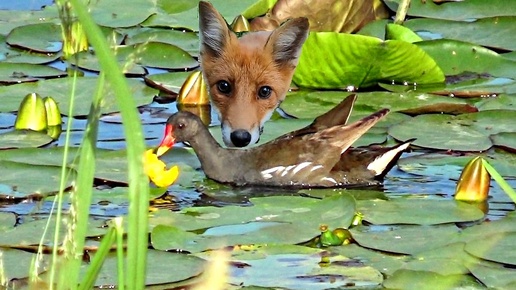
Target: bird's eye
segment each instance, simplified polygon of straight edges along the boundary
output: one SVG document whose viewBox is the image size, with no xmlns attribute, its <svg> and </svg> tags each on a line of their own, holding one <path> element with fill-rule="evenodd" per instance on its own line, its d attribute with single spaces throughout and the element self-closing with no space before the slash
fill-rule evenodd
<svg viewBox="0 0 516 290">
<path fill-rule="evenodd" d="M 272 88 L 268 86 L 261 86 L 258 91 L 258 95 L 260 99 L 265 99 L 269 98 L 272 92 Z"/>
<path fill-rule="evenodd" d="M 178 129 L 182 129 L 185 128 L 186 125 L 183 123 L 179 123 L 177 127 Z"/>
<path fill-rule="evenodd" d="M 230 83 L 224 80 L 222 80 L 217 82 L 217 88 L 219 92 L 227 95 L 230 94 L 232 89 Z"/>
</svg>

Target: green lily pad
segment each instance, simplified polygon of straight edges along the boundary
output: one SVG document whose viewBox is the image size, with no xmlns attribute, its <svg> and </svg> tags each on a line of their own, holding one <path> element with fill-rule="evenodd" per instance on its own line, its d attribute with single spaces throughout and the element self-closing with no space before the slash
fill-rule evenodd
<svg viewBox="0 0 516 290">
<path fill-rule="evenodd" d="M 24 164 L 29 168 L 34 165 L 42 166 L 34 168 L 59 168 L 62 164 L 64 153 L 64 147 L 54 147 L 52 148 L 38 149 L 30 148 L 4 151 L 0 150 L 0 160 L 15 162 L 19 164 Z M 96 149 L 96 165 L 95 178 L 104 181 L 108 181 L 118 183 L 128 183 L 127 164 L 127 154 L 125 150 L 117 150 L 117 151 L 101 149 Z M 78 153 L 79 148 L 69 148 L 67 166 L 73 169 L 78 165 L 75 159 Z M 33 186 L 37 186 L 35 182 Z M 18 173 L 23 175 L 23 172 Z"/>
<path fill-rule="evenodd" d="M 0 149 L 26 148 L 31 147 L 40 147 L 50 143 L 54 140 L 44 132 L 38 132 L 27 130 L 14 130 L 9 132 L 0 134 Z"/>
<path fill-rule="evenodd" d="M 6 230 L 11 229 L 16 225 L 16 218 L 15 214 L 8 212 L 0 212 L 0 232 L 2 232 Z"/>
<path fill-rule="evenodd" d="M 29 220 L 30 218 L 25 219 L 23 223 L 11 229 L 3 231 L 0 236 L 0 244 L 7 246 L 22 246 L 37 245 L 41 242 L 45 245 L 52 245 L 54 237 L 56 218 L 52 217 L 49 222 L 48 219 Z M 100 236 L 106 233 L 106 228 L 102 226 L 105 221 L 91 218 L 88 223 L 87 236 Z M 63 237 L 67 233 L 70 222 L 63 219 L 60 226 L 60 237 Z"/>
<path fill-rule="evenodd" d="M 197 257 L 180 253 L 170 253 L 153 250 L 148 250 L 147 255 L 147 273 L 145 276 L 145 285 L 156 285 L 185 280 L 199 275 L 203 272 L 206 261 Z M 118 276 L 113 274 L 117 272 L 117 258 L 115 252 L 108 255 L 94 284 L 98 287 L 109 285 L 118 285 Z M 82 276 L 86 273 L 87 268 L 86 265 L 82 267 Z M 174 269 L 173 271 L 168 267 L 162 267 L 169 264 Z M 125 264 L 128 267 L 132 265 Z"/>
<path fill-rule="evenodd" d="M 43 22 L 52 22 L 57 24 L 61 22 L 60 21 L 57 9 L 55 5 L 51 5 L 40 11 L 26 11 L 0 10 L 0 19 L 2 20 L 2 24 L 0 28 L 0 34 L 4 35 L 8 35 L 14 28 L 22 26 L 29 24 L 35 24 Z"/>
<path fill-rule="evenodd" d="M 159 42 L 166 43 L 177 46 L 190 54 L 194 56 L 198 56 L 199 52 L 199 39 L 198 35 L 192 32 L 183 32 L 183 31 L 159 29 L 153 28 L 154 29 L 145 30 L 141 32 L 128 37 L 125 42 L 125 43 L 129 45 L 148 42 Z"/>
<path fill-rule="evenodd" d="M 483 99 L 476 103 L 475 105 L 480 111 L 487 110 L 492 110 L 501 109 L 510 110 L 508 109 L 516 110 L 516 95 L 512 95 L 502 94 L 494 98 L 489 98 Z"/>
<path fill-rule="evenodd" d="M 516 119 L 516 111 L 512 110 L 485 110 L 477 113 L 465 114 L 457 116 L 456 120 L 464 125 L 469 126 L 486 135 L 487 136 L 497 134 L 503 132 L 516 132 L 516 128 L 511 122 Z"/>
<path fill-rule="evenodd" d="M 445 290 L 450 289 L 476 289 L 482 287 L 475 279 L 469 275 L 443 275 L 433 272 L 401 269 L 396 272 L 384 282 L 383 286 L 390 289 L 417 289 L 426 290 L 441 289 Z"/>
<path fill-rule="evenodd" d="M 393 40 L 383 41 L 377 38 L 358 35 L 352 35 L 329 32 L 310 33 L 303 47 L 299 63 L 294 75 L 293 80 L 296 84 L 302 87 L 332 89 L 341 89 L 351 85 L 357 87 L 367 87 L 382 81 L 408 82 L 421 84 L 430 83 L 439 83 L 444 81 L 444 74 L 431 57 L 414 45 L 403 41 Z M 337 50 L 340 54 L 334 54 Z"/>
<path fill-rule="evenodd" d="M 443 3 L 438 1 L 415 1 L 409 6 L 408 15 L 413 16 L 442 19 L 455 20 L 466 20 L 498 16 L 516 16 L 516 7 L 513 5 L 508 5 L 508 2 L 504 0 L 493 0 L 489 1 L 477 0 L 470 0 L 466 1 L 451 1 Z M 394 12 L 396 12 L 398 4 L 401 0 L 386 0 L 385 2 L 390 9 Z"/>
<path fill-rule="evenodd" d="M 483 283 L 487 287 L 491 288 L 506 289 L 511 289 L 510 283 L 516 283 L 516 271 L 514 268 L 504 267 L 503 265 L 497 264 L 492 263 L 487 265 L 485 263 L 483 264 L 468 265 L 469 270 L 470 270 L 472 275 Z"/>
<path fill-rule="evenodd" d="M 384 279 L 378 270 L 342 255 L 334 255 L 329 257 L 329 263 L 323 266 L 318 265 L 325 253 L 318 249 L 310 249 L 303 247 L 287 245 L 272 245 L 260 247 L 256 250 L 247 251 L 239 250 L 233 254 L 238 263 L 244 263 L 249 266 L 239 269 L 239 275 L 235 275 L 229 278 L 229 282 L 236 285 L 243 284 L 253 285 L 261 287 L 267 287 L 287 289 L 299 289 L 300 285 L 306 289 L 325 289 L 347 287 L 351 285 L 360 285 L 364 287 L 378 287 Z M 286 272 L 280 269 L 289 269 Z"/>
<path fill-rule="evenodd" d="M 62 46 L 62 41 L 61 30 L 61 26 L 53 23 L 43 22 L 45 23 L 31 24 L 17 27 L 12 30 L 7 37 L 6 41 L 9 45 L 43 53 L 55 53 L 61 50 Z"/>
<path fill-rule="evenodd" d="M 475 240 L 470 241 L 466 243 L 465 250 L 469 253 L 480 258 L 505 264 L 516 265 L 516 254 L 513 250 L 514 244 L 514 240 L 516 237 L 516 232 L 503 232 L 505 233 L 494 234 Z"/>
<path fill-rule="evenodd" d="M 504 132 L 493 135 L 490 137 L 494 145 L 502 148 L 511 152 L 516 152 L 516 132 Z"/>
<path fill-rule="evenodd" d="M 469 204 L 452 200 L 436 200 L 409 198 L 410 199 L 376 200 L 365 200 L 357 201 L 357 210 L 363 214 L 365 220 L 373 224 L 412 224 L 427 225 L 448 223 L 474 221 L 484 218 L 484 213 L 474 205 Z"/>
<path fill-rule="evenodd" d="M 411 119 L 407 115 L 395 113 L 396 112 L 407 112 L 416 111 L 422 108 L 427 108 L 425 112 L 437 113 L 441 113 L 451 106 L 456 105 L 461 108 L 466 107 L 473 108 L 465 100 L 411 91 L 401 93 L 379 92 L 357 93 L 358 97 L 351 115 L 352 120 L 359 116 L 362 117 L 384 108 L 390 109 L 391 113 L 383 120 L 378 123 L 378 126 L 387 127 L 405 120 Z M 299 91 L 288 95 L 286 99 L 280 106 L 288 113 L 300 118 L 314 118 L 324 113 L 332 108 L 342 101 L 349 94 L 341 91 L 323 91 L 311 92 Z"/>
<path fill-rule="evenodd" d="M 472 227 L 469 227 L 463 230 L 460 235 L 460 241 L 463 242 L 478 241 L 483 239 L 486 240 L 491 240 L 491 237 L 505 234 L 506 233 L 511 233 L 516 232 L 516 218 L 514 213 L 510 213 L 503 218 L 485 223 L 480 224 Z"/>
<path fill-rule="evenodd" d="M 338 247 L 331 247 L 327 249 L 330 253 L 335 254 L 343 255 L 357 260 L 364 264 L 372 267 L 376 269 L 386 276 L 390 276 L 397 270 L 402 267 L 409 258 L 409 257 L 405 255 L 400 255 L 392 254 L 387 255 L 384 253 L 362 247 L 356 244 L 349 244 L 349 245 Z"/>
<path fill-rule="evenodd" d="M 191 57 L 188 53 L 176 46 L 164 43 L 154 42 L 147 42 L 147 43 L 128 46 L 120 46 L 115 49 L 118 62 L 120 67 L 124 68 L 124 73 L 136 75 L 141 75 L 145 74 L 145 70 L 140 66 L 145 66 L 170 69 L 179 69 L 192 68 L 198 66 L 198 62 Z M 100 66 L 96 57 L 92 52 L 80 52 L 76 58 L 72 57 L 72 62 L 85 69 L 93 71 L 100 71 Z"/>
<path fill-rule="evenodd" d="M 442 40 L 423 41 L 416 44 L 431 56 L 436 62 L 446 75 L 456 75 L 465 72 L 472 72 L 482 74 L 488 74 L 492 76 L 499 77 L 516 78 L 516 61 L 505 58 L 495 52 L 484 47 L 469 43 L 453 40 L 442 39 Z"/>
<path fill-rule="evenodd" d="M 150 84 L 150 85 L 159 89 L 166 92 L 176 94 L 178 93 L 183 84 L 186 79 L 192 72 L 169 72 L 167 73 L 154 74 L 145 76 L 145 81 Z"/>
<path fill-rule="evenodd" d="M 6 40 L 6 36 L 0 34 L 0 61 L 8 63 L 22 63 L 39 64 L 48 63 L 56 60 L 60 57 L 60 53 L 38 53 L 17 48 L 7 45 Z"/>
<path fill-rule="evenodd" d="M 516 17 L 512 16 L 502 17 L 498 16 L 491 18 L 483 18 L 472 22 L 468 21 L 445 20 L 433 19 L 414 19 L 406 21 L 404 25 L 424 37 L 427 32 L 433 35 L 437 35 L 441 38 L 450 39 L 467 42 L 498 49 L 511 50 L 516 50 L 516 44 L 514 36 L 516 33 Z"/>
<path fill-rule="evenodd" d="M 460 116 L 440 115 L 419 115 L 408 121 L 393 126 L 389 128 L 388 133 L 394 138 L 398 140 L 405 141 L 409 139 L 416 138 L 413 144 L 422 147 L 436 149 L 460 151 L 484 151 L 488 149 L 492 146 L 491 139 L 480 131 L 469 121 L 461 120 Z M 439 132 L 436 132 L 436 128 L 439 128 Z"/>
<path fill-rule="evenodd" d="M 35 83 L 26 83 L 4 87 L 0 87 L 0 112 L 11 112 L 17 110 L 21 101 L 25 95 L 32 92 L 36 92 L 42 96 L 51 96 L 55 99 L 59 106 L 62 114 L 67 114 L 70 101 L 70 93 L 72 85 L 72 79 L 66 78 L 61 79 L 55 79 L 39 81 Z M 84 77 L 77 79 L 75 86 L 75 99 L 74 116 L 84 116 L 88 114 L 90 109 L 91 99 L 94 94 L 96 88 L 97 78 Z M 153 97 L 158 91 L 145 85 L 141 81 L 134 79 L 126 79 L 129 85 L 133 94 L 137 106 L 145 105 L 151 102 Z M 100 111 L 104 114 L 119 111 L 113 93 L 109 88 L 104 97 L 104 101 Z M 110 84 L 107 84 L 108 89 Z"/>
<path fill-rule="evenodd" d="M 238 244 L 260 244 L 265 243 L 294 244 L 304 242 L 320 234 L 319 229 L 320 224 L 327 224 L 330 228 L 347 227 L 351 221 L 354 213 L 354 205 L 353 198 L 348 195 L 337 195 L 320 200 L 291 196 L 281 196 L 254 198 L 250 200 L 255 206 L 249 207 L 227 206 L 222 208 L 204 207 L 196 207 L 173 213 L 163 213 L 151 219 L 150 223 L 156 225 L 152 231 L 151 240 L 155 249 L 182 249 L 195 252 Z M 203 229 L 201 235 L 189 231 Z M 172 224 L 176 226 L 165 226 L 164 223 Z"/>
<path fill-rule="evenodd" d="M 413 255 L 419 252 L 437 248 L 456 242 L 459 236 L 458 228 L 453 225 L 441 225 L 439 226 L 384 226 L 380 227 L 376 226 L 373 228 L 363 226 L 355 227 L 350 230 L 353 238 L 359 245 L 369 248 L 388 252 Z"/>
<path fill-rule="evenodd" d="M 146 21 L 142 23 L 142 26 L 147 27 L 161 27 L 184 28 L 194 31 L 199 31 L 198 10 L 196 6 L 193 8 L 172 14 L 164 13 L 158 13 L 150 17 Z M 255 3 L 257 0 L 213 0 L 210 1 L 220 14 L 229 22 L 244 11 L 248 7 Z M 158 1 L 158 6 L 166 5 L 171 0 L 162 0 Z M 167 8 L 167 10 L 176 12 L 183 9 L 175 9 Z M 171 3 L 177 4 L 176 0 Z"/>
<path fill-rule="evenodd" d="M 20 63 L 6 63 L 0 62 L 0 83 L 9 84 L 14 84 L 29 81 L 35 81 L 39 78 L 52 78 L 59 77 L 67 75 L 67 73 L 55 68 L 38 64 Z"/>
<path fill-rule="evenodd" d="M 433 153 L 416 155 L 400 159 L 398 162 L 398 167 L 402 170 L 412 174 L 432 176 L 441 176 L 457 181 L 463 168 L 470 160 L 479 155 L 483 156 L 502 176 L 516 178 L 516 158 L 514 154 L 498 152 L 490 152 L 486 154 L 473 154 L 462 156 L 457 156 L 446 154 Z"/>
<path fill-rule="evenodd" d="M 16 193 L 10 195 L 16 197 L 23 197 L 29 194 L 44 194 L 58 191 L 61 172 L 61 168 L 56 166 L 31 165 L 22 163 L 7 161 L 3 161 L 0 165 L 0 183 L 8 185 L 15 189 Z M 66 188 L 70 186 L 75 178 L 75 171 L 69 171 L 69 176 L 65 184 Z M 30 176 L 31 182 L 26 182 L 27 176 Z"/>
<path fill-rule="evenodd" d="M 4 279 L 12 283 L 16 284 L 15 280 L 20 279 L 27 278 L 34 273 L 31 266 L 37 258 L 36 254 L 21 250 L 11 249 L 7 249 L 1 248 L 0 253 L 2 258 L 3 270 Z M 49 266 L 51 262 L 51 258 L 45 255 L 44 254 L 38 262 L 39 267 L 37 272 L 39 273 L 43 272 Z"/>
<path fill-rule="evenodd" d="M 129 3 L 123 0 L 104 0 L 102 1 L 96 1 L 90 4 L 91 14 L 96 23 L 102 26 L 117 28 L 118 27 L 129 27 L 138 25 L 157 12 L 156 2 L 149 0 L 132 1 Z"/>
</svg>

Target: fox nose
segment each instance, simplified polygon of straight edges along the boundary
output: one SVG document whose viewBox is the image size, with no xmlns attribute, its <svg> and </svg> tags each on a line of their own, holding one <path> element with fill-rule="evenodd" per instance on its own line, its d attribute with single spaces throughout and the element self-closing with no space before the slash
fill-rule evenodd
<svg viewBox="0 0 516 290">
<path fill-rule="evenodd" d="M 250 143 L 252 135 L 247 131 L 242 129 L 239 129 L 234 131 L 229 135 L 233 144 L 237 147 L 243 147 L 247 146 Z"/>
</svg>

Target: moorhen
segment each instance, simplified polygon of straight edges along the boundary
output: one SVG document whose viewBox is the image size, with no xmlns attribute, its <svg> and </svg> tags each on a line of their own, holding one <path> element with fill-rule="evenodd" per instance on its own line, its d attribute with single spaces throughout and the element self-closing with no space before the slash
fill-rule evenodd
<svg viewBox="0 0 516 290">
<path fill-rule="evenodd" d="M 218 182 L 241 186 L 249 185 L 260 186 L 275 186 L 301 188 L 367 186 L 379 184 L 385 175 L 394 165 L 403 151 L 407 149 L 413 140 L 409 140 L 394 147 L 371 150 L 356 148 L 349 148 L 357 139 L 388 114 L 389 109 L 383 109 L 351 124 L 346 125 L 357 95 L 350 95 L 334 108 L 317 118 L 307 127 L 288 133 L 260 146 L 247 149 L 234 149 L 222 148 L 197 116 L 188 112 L 179 112 L 172 115 L 167 121 L 164 138 L 157 150 L 157 155 L 161 156 L 172 147 L 175 142 L 187 142 L 191 145 L 198 157 L 206 176 Z"/>
</svg>

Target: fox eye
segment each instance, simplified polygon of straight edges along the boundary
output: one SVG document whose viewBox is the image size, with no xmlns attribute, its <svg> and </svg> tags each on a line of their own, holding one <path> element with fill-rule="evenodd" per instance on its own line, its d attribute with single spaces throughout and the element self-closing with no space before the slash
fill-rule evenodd
<svg viewBox="0 0 516 290">
<path fill-rule="evenodd" d="M 218 91 L 224 94 L 229 94 L 231 91 L 231 86 L 228 81 L 222 80 L 217 82 L 217 87 Z"/>
<path fill-rule="evenodd" d="M 259 98 L 264 99 L 266 99 L 270 97 L 272 90 L 272 88 L 268 86 L 263 86 L 259 88 L 258 93 Z"/>
</svg>

